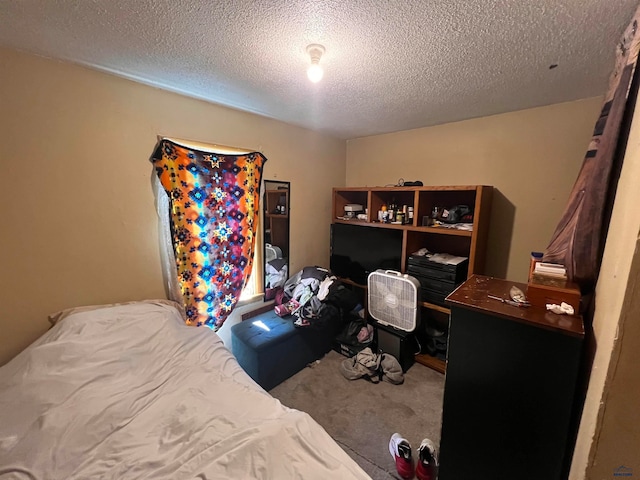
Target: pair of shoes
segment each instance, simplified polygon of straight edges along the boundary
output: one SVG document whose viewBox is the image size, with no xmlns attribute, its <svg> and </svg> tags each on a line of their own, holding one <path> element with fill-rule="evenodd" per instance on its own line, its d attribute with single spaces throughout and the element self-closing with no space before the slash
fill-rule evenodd
<svg viewBox="0 0 640 480">
<path fill-rule="evenodd" d="M 416 469 L 416 475 L 419 480 L 434 480 L 437 478 L 438 470 L 438 459 L 436 447 L 430 439 L 423 439 L 419 448 L 419 457 Z"/>
<path fill-rule="evenodd" d="M 394 433 L 391 438 L 389 444 L 389 449 L 391 454 L 395 461 L 396 469 L 399 475 L 404 479 L 412 479 L 416 475 L 419 480 L 436 480 L 438 471 L 438 461 L 436 448 L 432 441 L 426 438 L 422 440 L 418 453 L 419 459 L 414 471 L 414 467 L 410 443 L 398 433 Z"/>
<path fill-rule="evenodd" d="M 395 461 L 396 469 L 399 475 L 404 479 L 412 479 L 414 476 L 414 468 L 410 443 L 398 433 L 394 433 L 389 442 L 389 449 L 391 454 Z"/>
</svg>

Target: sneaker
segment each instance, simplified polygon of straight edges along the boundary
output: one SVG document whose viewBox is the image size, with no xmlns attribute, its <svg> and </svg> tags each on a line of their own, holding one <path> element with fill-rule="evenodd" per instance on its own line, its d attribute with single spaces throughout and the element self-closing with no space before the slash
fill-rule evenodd
<svg viewBox="0 0 640 480">
<path fill-rule="evenodd" d="M 410 444 L 407 440 L 401 437 L 399 433 L 394 433 L 391 438 L 389 444 L 389 449 L 391 454 L 395 461 L 396 468 L 399 475 L 404 479 L 412 479 L 414 476 L 414 468 Z"/>
<path fill-rule="evenodd" d="M 434 480 L 437 478 L 438 470 L 438 457 L 436 448 L 432 441 L 428 439 L 424 439 L 421 443 L 418 454 L 419 454 L 419 458 L 416 469 L 416 475 L 419 480 Z"/>
</svg>

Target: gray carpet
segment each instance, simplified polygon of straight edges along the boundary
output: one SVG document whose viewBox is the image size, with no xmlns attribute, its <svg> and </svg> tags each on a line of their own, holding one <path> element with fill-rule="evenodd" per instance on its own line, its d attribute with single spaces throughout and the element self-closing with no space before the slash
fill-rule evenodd
<svg viewBox="0 0 640 480">
<path fill-rule="evenodd" d="M 331 350 L 324 358 L 272 389 L 269 393 L 287 406 L 304 411 L 311 415 L 362 468 L 375 480 L 398 479 L 395 464 L 388 450 L 388 442 L 393 432 L 398 432 L 410 441 L 416 459 L 419 445 L 423 438 L 429 438 L 439 445 L 444 381 L 444 375 L 416 363 L 406 372 L 404 384 L 395 385 L 385 382 L 374 384 L 364 379 L 349 381 L 340 374 L 339 365 L 346 357 Z"/>
</svg>

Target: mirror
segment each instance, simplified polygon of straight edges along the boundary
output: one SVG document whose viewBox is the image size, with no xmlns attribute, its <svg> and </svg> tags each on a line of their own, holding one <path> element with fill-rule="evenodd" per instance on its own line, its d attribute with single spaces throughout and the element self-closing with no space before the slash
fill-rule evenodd
<svg viewBox="0 0 640 480">
<path fill-rule="evenodd" d="M 279 288 L 283 287 L 289 275 L 289 239 L 290 225 L 289 221 L 290 191 L 290 182 L 270 180 L 265 180 L 264 185 L 263 210 L 264 253 L 263 257 L 265 260 L 264 277 L 265 301 L 273 299 Z"/>
</svg>

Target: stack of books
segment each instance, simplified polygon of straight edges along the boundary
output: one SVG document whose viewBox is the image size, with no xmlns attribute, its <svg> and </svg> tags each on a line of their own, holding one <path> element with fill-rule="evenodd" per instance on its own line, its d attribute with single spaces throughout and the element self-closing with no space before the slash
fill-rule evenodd
<svg viewBox="0 0 640 480">
<path fill-rule="evenodd" d="M 567 273 L 564 265 L 551 263 L 539 262 L 535 264 L 532 277 L 533 282 L 546 285 L 563 286 L 567 281 Z"/>
</svg>

